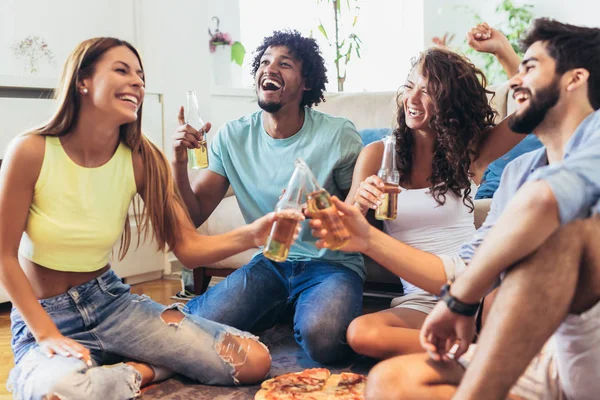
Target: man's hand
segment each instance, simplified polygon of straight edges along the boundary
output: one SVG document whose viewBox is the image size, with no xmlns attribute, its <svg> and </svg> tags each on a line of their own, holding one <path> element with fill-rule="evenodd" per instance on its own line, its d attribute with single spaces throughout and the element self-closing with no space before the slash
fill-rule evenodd
<svg viewBox="0 0 600 400">
<path fill-rule="evenodd" d="M 179 125 L 174 134 L 173 135 L 173 149 L 174 155 L 173 162 L 177 164 L 186 164 L 188 160 L 187 153 L 187 149 L 199 148 L 201 141 L 205 140 L 205 133 L 209 132 L 211 128 L 211 124 L 207 123 L 198 130 L 185 123 L 184 110 L 183 106 L 179 109 L 178 118 Z"/>
<path fill-rule="evenodd" d="M 92 366 L 90 355 L 90 350 L 85 347 L 76 341 L 59 334 L 48 337 L 38 341 L 38 343 L 43 354 L 50 358 L 57 354 L 66 357 L 74 357 L 80 359 L 85 362 L 88 367 Z"/>
<path fill-rule="evenodd" d="M 456 360 L 467 351 L 475 333 L 475 317 L 468 317 L 452 312 L 444 301 L 439 301 L 433 310 L 426 318 L 420 332 L 420 339 L 422 347 L 426 350 L 432 359 L 436 361 L 447 361 L 451 359 L 448 353 L 455 343 L 459 345 L 453 357 Z"/>
<path fill-rule="evenodd" d="M 348 205 L 340 200 L 335 196 L 331 197 L 333 203 L 337 209 L 344 225 L 350 234 L 351 238 L 347 243 L 342 246 L 339 250 L 350 252 L 366 252 L 369 246 L 369 243 L 371 226 L 358 208 L 359 207 Z M 328 248 L 329 244 L 324 239 L 328 232 L 325 227 L 322 220 L 318 219 L 318 216 L 312 214 L 306 210 L 305 215 L 310 219 L 309 224 L 312 229 L 312 235 L 318 239 L 316 246 L 320 248 Z"/>
<path fill-rule="evenodd" d="M 498 56 L 504 53 L 511 46 L 505 35 L 501 32 L 494 29 L 484 22 L 484 23 L 479 24 L 467 32 L 467 42 L 470 47 L 479 52 L 491 53 L 492 54 Z"/>
</svg>

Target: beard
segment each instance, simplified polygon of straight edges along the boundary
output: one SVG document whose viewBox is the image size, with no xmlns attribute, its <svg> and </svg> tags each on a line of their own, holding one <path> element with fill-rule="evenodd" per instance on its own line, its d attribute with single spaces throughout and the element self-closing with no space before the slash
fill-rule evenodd
<svg viewBox="0 0 600 400">
<path fill-rule="evenodd" d="M 514 113 L 509 117 L 508 124 L 511 130 L 516 133 L 527 134 L 531 133 L 545 118 L 548 111 L 557 104 L 560 97 L 560 91 L 558 83 L 558 78 L 556 78 L 546 87 L 537 91 L 537 93 L 534 97 L 528 89 L 520 89 L 529 93 L 529 105 L 518 115 L 518 111 Z"/>
<path fill-rule="evenodd" d="M 283 104 L 279 102 L 268 102 L 264 101 L 259 98 L 258 101 L 258 106 L 263 110 L 268 113 L 275 113 L 279 111 L 283 106 Z"/>
</svg>

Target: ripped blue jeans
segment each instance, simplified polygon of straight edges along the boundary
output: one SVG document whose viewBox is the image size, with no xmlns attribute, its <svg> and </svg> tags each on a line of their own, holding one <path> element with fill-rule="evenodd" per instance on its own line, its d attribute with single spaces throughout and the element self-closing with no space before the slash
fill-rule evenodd
<svg viewBox="0 0 600 400">
<path fill-rule="evenodd" d="M 205 384 L 224 385 L 236 384 L 236 368 L 246 361 L 247 353 L 239 346 L 232 346 L 234 337 L 254 337 L 249 334 L 221 324 L 188 314 L 185 307 L 175 305 L 167 307 L 153 301 L 146 296 L 131 294 L 129 285 L 123 283 L 113 271 L 109 270 L 100 277 L 70 289 L 67 293 L 39 301 L 63 335 L 75 340 L 90 349 L 93 364 L 90 368 L 80 359 L 55 355 L 50 359 L 43 354 L 17 309 L 11 311 L 12 348 L 14 353 L 15 366 L 10 374 L 7 386 L 13 393 L 15 399 L 42 399 L 50 393 L 61 399 L 111 400 L 132 398 L 139 395 L 141 376 L 132 366 L 122 363 L 123 360 L 133 360 L 163 366 L 175 372 Z M 179 323 L 165 323 L 161 314 L 166 310 L 177 306 L 184 316 Z"/>
</svg>

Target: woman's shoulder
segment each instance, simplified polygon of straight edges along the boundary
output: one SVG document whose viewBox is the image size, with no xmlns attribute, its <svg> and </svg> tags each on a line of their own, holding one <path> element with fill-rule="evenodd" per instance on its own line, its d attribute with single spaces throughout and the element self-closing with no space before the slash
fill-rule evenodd
<svg viewBox="0 0 600 400">
<path fill-rule="evenodd" d="M 31 167 L 39 163 L 40 167 L 44 157 L 46 141 L 46 137 L 42 135 L 33 133 L 29 133 L 27 134 L 19 135 L 11 141 L 5 155 L 4 162 L 8 161 L 20 163 L 28 163 Z"/>
<path fill-rule="evenodd" d="M 369 175 L 373 174 L 377 172 L 380 166 L 383 155 L 384 149 L 384 145 L 382 141 L 378 141 L 369 144 L 362 149 L 357 160 L 355 169 L 362 171 L 363 174 Z"/>
<path fill-rule="evenodd" d="M 382 140 L 378 140 L 365 146 L 361 152 L 361 157 L 370 159 L 373 158 L 378 159 L 380 162 L 385 148 L 385 146 Z"/>
<path fill-rule="evenodd" d="M 35 183 L 39 177 L 44 159 L 46 140 L 45 136 L 33 133 L 29 133 L 18 136 L 11 141 L 5 153 L 4 159 L 2 161 L 2 169 L 5 173 L 12 174 L 16 174 L 24 181 Z"/>
</svg>

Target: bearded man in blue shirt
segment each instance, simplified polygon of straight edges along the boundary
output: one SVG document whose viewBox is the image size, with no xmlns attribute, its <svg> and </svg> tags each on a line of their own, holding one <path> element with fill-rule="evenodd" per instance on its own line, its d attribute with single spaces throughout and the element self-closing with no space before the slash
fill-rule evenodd
<svg viewBox="0 0 600 400">
<path fill-rule="evenodd" d="M 506 399 L 597 399 L 600 388 L 600 217 L 600 112 L 600 74 L 600 29 L 575 26 L 538 18 L 523 41 L 526 52 L 517 75 L 510 79 L 518 109 L 511 117 L 510 128 L 516 132 L 536 134 L 544 148 L 523 155 L 507 165 L 485 223 L 455 259 L 444 259 L 412 248 L 368 227 L 357 211 L 336 200 L 336 204 L 346 215 L 345 222 L 354 237 L 344 250 L 361 251 L 385 266 L 418 263 L 431 272 L 432 279 L 449 282 L 440 291 L 441 300 L 426 320 L 421 331 L 421 342 L 427 353 L 392 358 L 377 365 L 370 373 L 366 394 L 369 399 Z M 475 333 L 475 315 L 481 298 L 499 284 L 497 294 L 476 346 L 471 344 Z M 325 233 L 317 219 L 311 222 L 314 234 L 321 236 Z M 447 276 L 448 264 L 454 268 L 454 276 Z"/>
</svg>

